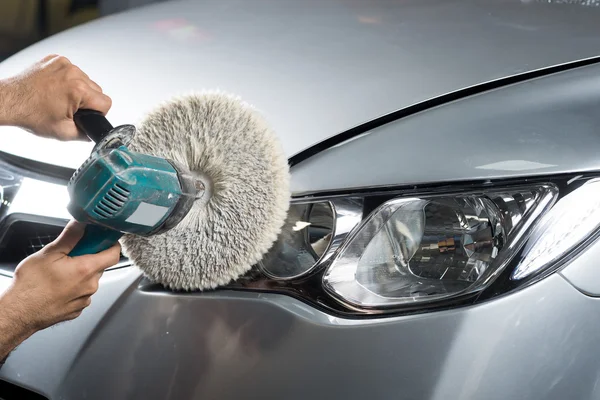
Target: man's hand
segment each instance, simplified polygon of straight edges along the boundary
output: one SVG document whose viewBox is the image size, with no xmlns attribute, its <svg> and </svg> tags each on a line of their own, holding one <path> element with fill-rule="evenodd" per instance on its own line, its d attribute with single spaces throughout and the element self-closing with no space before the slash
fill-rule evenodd
<svg viewBox="0 0 600 400">
<path fill-rule="evenodd" d="M 121 249 L 118 244 L 107 250 L 97 254 L 74 257 L 67 256 L 83 235 L 84 225 L 71 221 L 59 237 L 40 251 L 22 261 L 17 267 L 12 284 L 0 297 L 0 358 L 4 358 L 16 346 L 35 332 L 61 322 L 77 318 L 91 303 L 91 296 L 97 291 L 100 277 L 105 269 L 118 263 Z"/>
<path fill-rule="evenodd" d="M 103 93 L 101 87 L 90 79 L 86 74 L 64 57 L 51 55 L 36 63 L 28 69 L 16 76 L 0 81 L 0 125 L 11 125 L 23 128 L 39 136 L 54 138 L 60 140 L 88 140 L 79 132 L 74 123 L 73 116 L 77 110 L 84 108 L 95 110 L 105 114 L 110 110 L 112 103 L 111 99 Z"/>
</svg>

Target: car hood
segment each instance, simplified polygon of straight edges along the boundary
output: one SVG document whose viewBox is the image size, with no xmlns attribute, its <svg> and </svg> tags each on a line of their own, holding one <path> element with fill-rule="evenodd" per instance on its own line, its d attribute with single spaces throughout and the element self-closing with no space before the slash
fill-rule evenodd
<svg viewBox="0 0 600 400">
<path fill-rule="evenodd" d="M 138 123 L 147 111 L 170 96 L 206 89 L 219 89 L 239 94 L 262 111 L 277 130 L 289 155 L 363 122 L 423 100 L 479 83 L 527 71 L 600 54 L 600 7 L 587 7 L 582 4 L 556 4 L 546 1 L 455 1 L 325 0 L 302 2 L 294 0 L 253 1 L 241 0 L 207 0 L 163 3 L 100 19 L 41 41 L 0 64 L 0 77 L 10 76 L 48 54 L 55 53 L 66 56 L 95 80 L 114 101 L 108 117 L 113 124 Z M 63 143 L 34 137 L 17 129 L 1 128 L 0 150 L 24 157 L 75 169 L 89 154 L 91 143 Z"/>
</svg>

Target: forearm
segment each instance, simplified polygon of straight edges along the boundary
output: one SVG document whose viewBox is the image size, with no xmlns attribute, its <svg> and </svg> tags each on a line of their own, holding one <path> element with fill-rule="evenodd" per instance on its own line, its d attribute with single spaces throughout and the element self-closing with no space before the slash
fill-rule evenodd
<svg viewBox="0 0 600 400">
<path fill-rule="evenodd" d="M 0 126 L 5 125 L 12 125 L 16 123 L 14 117 L 14 108 L 15 104 L 13 84 L 9 80 L 5 79 L 0 81 Z"/>
<path fill-rule="evenodd" d="M 5 359 L 14 349 L 30 336 L 33 332 L 32 330 L 27 328 L 18 312 L 10 301 L 4 297 L 0 297 L 0 361 Z"/>
</svg>

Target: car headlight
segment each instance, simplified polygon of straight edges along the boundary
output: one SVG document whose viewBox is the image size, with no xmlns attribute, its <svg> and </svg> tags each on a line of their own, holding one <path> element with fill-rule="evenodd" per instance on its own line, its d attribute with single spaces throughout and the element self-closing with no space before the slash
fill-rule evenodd
<svg viewBox="0 0 600 400">
<path fill-rule="evenodd" d="M 253 271 L 228 287 L 274 291 L 288 294 L 328 310 L 346 315 L 394 314 L 462 304 L 471 304 L 516 290 L 531 284 L 555 271 L 595 238 L 600 227 L 600 181 L 590 175 L 530 179 L 520 182 L 514 180 L 465 185 L 459 184 L 425 188 L 416 188 L 321 196 L 317 194 L 293 200 L 288 219 L 277 242 Z"/>
<path fill-rule="evenodd" d="M 424 187 L 374 189 L 351 193 L 315 194 L 294 198 L 286 222 L 276 243 L 251 272 L 228 286 L 232 289 L 272 291 L 294 296 L 332 313 L 361 316 L 415 312 L 484 301 L 530 285 L 558 270 L 598 238 L 600 230 L 600 177 L 590 174 L 466 184 L 448 184 Z M 0 274 L 10 274 L 21 259 L 42 247 L 58 235 L 67 219 L 66 208 L 67 196 L 64 179 L 50 179 L 35 166 L 23 165 L 21 160 L 6 160 L 4 154 L 0 159 Z M 128 265 L 128 261 L 123 259 L 116 267 Z"/>
<path fill-rule="evenodd" d="M 261 270 L 267 275 L 276 279 L 287 280 L 304 276 L 331 256 L 333 252 L 343 241 L 348 233 L 362 220 L 362 201 L 350 199 L 339 199 L 331 201 L 294 202 L 290 207 L 287 219 L 278 240 L 259 263 Z"/>
<path fill-rule="evenodd" d="M 398 306 L 406 303 L 427 302 L 445 299 L 481 290 L 498 268 L 494 263 L 500 252 L 505 251 L 513 239 L 528 219 L 537 215 L 552 202 L 556 192 L 551 186 L 537 186 L 529 188 L 516 188 L 512 190 L 453 195 L 406 197 L 395 198 L 384 203 L 370 214 L 340 250 L 326 271 L 323 280 L 326 289 L 339 300 L 354 307 L 367 308 Z"/>
<path fill-rule="evenodd" d="M 587 242 L 595 240 L 595 233 L 600 227 L 600 179 L 590 179 L 577 189 L 565 195 L 558 204 L 542 217 L 540 221 L 533 229 L 529 239 L 524 247 L 524 258 L 512 272 L 511 279 L 516 280 L 523 280 L 535 275 L 548 266 L 560 261 L 562 257 L 575 255 Z"/>
</svg>

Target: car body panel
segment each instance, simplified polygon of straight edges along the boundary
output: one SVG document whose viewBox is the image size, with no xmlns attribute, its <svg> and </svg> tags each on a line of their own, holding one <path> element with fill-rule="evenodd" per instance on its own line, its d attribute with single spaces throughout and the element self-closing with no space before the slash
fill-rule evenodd
<svg viewBox="0 0 600 400">
<path fill-rule="evenodd" d="M 562 271 L 521 290 L 474 305 L 387 318 L 342 318 L 284 294 L 226 290 L 184 294 L 150 289 L 135 266 L 106 271 L 92 303 L 78 319 L 38 332 L 19 346 L 0 369 L 0 378 L 39 392 L 52 399 L 236 399 L 240 398 L 449 399 L 591 399 L 599 397 L 600 359 L 595 351 L 600 322 L 595 288 L 581 283 L 587 268 L 597 269 L 597 243 L 589 257 L 581 254 Z M 63 53 L 101 84 L 115 103 L 109 117 L 114 124 L 136 122 L 147 110 L 171 95 L 197 89 L 218 87 L 239 94 L 262 110 L 275 126 L 290 156 L 324 139 L 389 112 L 479 83 L 600 54 L 600 7 L 530 1 L 435 0 L 403 1 L 373 0 L 268 1 L 208 0 L 166 3 L 96 21 L 38 43 L 0 65 L 0 77 L 11 74 L 49 53 Z M 297 194 L 378 186 L 442 182 L 598 170 L 598 120 L 598 66 L 589 66 L 455 101 L 383 126 L 306 160 L 292 169 L 293 189 Z M 90 153 L 90 143 L 61 143 L 40 139 L 11 128 L 3 128 L 0 150 L 75 169 Z M 6 290 L 12 278 L 0 276 L 0 290 Z M 64 207 L 64 196 L 56 196 L 54 209 Z"/>
<path fill-rule="evenodd" d="M 559 174 L 599 170 L 600 127 L 600 64 L 594 64 L 508 86 L 452 102 L 387 124 L 317 154 L 293 167 L 292 191 L 297 194 L 358 188 L 470 180 L 478 180 Z"/>
<path fill-rule="evenodd" d="M 47 54 L 58 53 L 66 56 L 98 82 L 114 101 L 108 118 L 115 124 L 137 123 L 149 109 L 172 96 L 197 90 L 218 88 L 238 94 L 261 110 L 276 129 L 289 156 L 317 142 L 371 119 L 424 100 L 479 83 L 600 54 L 600 7 L 585 6 L 586 2 L 566 4 L 511 0 L 419 0 L 401 1 L 379 0 L 313 0 L 300 2 L 289 0 L 204 0 L 200 1 L 168 2 L 101 19 L 62 33 L 29 47 L 0 65 L 0 77 L 14 74 Z M 90 143 L 63 143 L 37 138 L 13 128 L 3 128 L 0 150 L 50 163 L 76 168 L 85 160 L 91 148 Z M 476 152 L 488 151 L 484 142 Z"/>
<path fill-rule="evenodd" d="M 600 297 L 600 245 L 598 242 L 586 249 L 586 251 L 579 255 L 578 262 L 570 264 L 562 269 L 560 273 L 566 280 L 583 293 L 589 296 L 596 297 Z"/>
<path fill-rule="evenodd" d="M 591 317 L 597 314 L 600 300 L 583 295 L 557 274 L 520 292 L 479 305 L 418 315 L 366 320 L 352 320 L 329 315 L 293 298 L 277 294 L 225 291 L 200 294 L 178 294 L 144 291 L 136 268 L 108 271 L 92 305 L 78 319 L 37 333 L 18 348 L 0 371 L 0 378 L 38 391 L 52 399 L 204 399 L 275 398 L 302 399 L 309 397 L 356 399 L 549 399 L 594 399 L 599 395 L 600 359 L 590 350 L 596 347 L 600 319 Z"/>
</svg>

